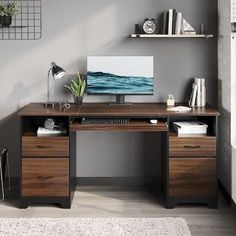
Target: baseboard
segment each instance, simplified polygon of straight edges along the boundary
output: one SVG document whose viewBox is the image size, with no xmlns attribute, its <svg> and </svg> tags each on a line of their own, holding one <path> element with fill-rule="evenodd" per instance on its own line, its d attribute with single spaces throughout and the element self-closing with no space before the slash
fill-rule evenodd
<svg viewBox="0 0 236 236">
<path fill-rule="evenodd" d="M 236 204 L 229 193 L 228 192 L 223 185 L 219 179 L 218 181 L 218 187 L 219 191 L 220 191 L 227 202 L 232 208 L 236 208 Z"/>
<path fill-rule="evenodd" d="M 129 187 L 130 186 L 142 187 L 150 185 L 153 186 L 160 186 L 160 179 L 154 177 L 150 178 L 144 177 L 77 177 L 77 185 L 80 186 L 125 186 Z"/>
<path fill-rule="evenodd" d="M 161 179 L 158 177 L 76 177 L 75 181 L 72 182 L 78 186 L 122 186 L 127 187 L 131 186 L 136 187 L 149 187 L 147 186 L 156 187 L 161 187 Z M 19 178 L 15 177 L 14 176 L 11 180 L 12 189 L 13 189 L 18 192 L 20 182 Z"/>
</svg>

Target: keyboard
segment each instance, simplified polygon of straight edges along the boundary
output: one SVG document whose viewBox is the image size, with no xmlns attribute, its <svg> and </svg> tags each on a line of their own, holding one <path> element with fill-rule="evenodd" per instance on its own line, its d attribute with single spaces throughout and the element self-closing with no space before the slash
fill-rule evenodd
<svg viewBox="0 0 236 236">
<path fill-rule="evenodd" d="M 127 124 L 129 123 L 129 119 L 91 119 L 83 118 L 81 122 L 83 124 Z"/>
</svg>

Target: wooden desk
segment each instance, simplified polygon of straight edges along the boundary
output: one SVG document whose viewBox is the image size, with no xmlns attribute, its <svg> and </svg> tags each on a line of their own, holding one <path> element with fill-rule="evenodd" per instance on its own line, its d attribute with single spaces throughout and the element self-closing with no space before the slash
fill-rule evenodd
<svg viewBox="0 0 236 236">
<path fill-rule="evenodd" d="M 217 206 L 217 179 L 216 175 L 217 139 L 217 129 L 219 112 L 209 106 L 202 108 L 196 108 L 189 112 L 182 113 L 166 111 L 166 105 L 154 103 L 137 103 L 130 106 L 110 106 L 104 103 L 85 103 L 80 107 L 73 105 L 69 110 L 61 111 L 57 108 L 45 108 L 43 104 L 33 103 L 19 110 L 19 115 L 21 118 L 21 140 L 22 146 L 21 169 L 21 207 L 26 207 L 31 203 L 37 202 L 44 203 L 59 203 L 66 208 L 70 208 L 73 195 L 74 185 L 76 160 L 75 147 L 75 131 L 85 130 L 108 131 L 118 131 L 127 132 L 131 131 L 144 132 L 161 132 L 163 145 L 162 146 L 163 176 L 165 190 L 166 204 L 167 208 L 173 208 L 176 204 L 183 203 L 205 203 L 214 208 Z M 208 124 L 208 133 L 205 137 L 189 135 L 186 137 L 178 137 L 173 131 L 172 122 L 177 120 L 199 120 Z M 66 135 L 61 137 L 37 137 L 37 128 L 43 125 L 45 119 L 52 118 L 59 122 L 63 122 L 67 131 Z M 127 118 L 131 120 L 128 124 L 94 125 L 81 124 L 81 118 Z M 149 119 L 157 119 L 160 121 L 156 125 L 150 124 Z"/>
</svg>

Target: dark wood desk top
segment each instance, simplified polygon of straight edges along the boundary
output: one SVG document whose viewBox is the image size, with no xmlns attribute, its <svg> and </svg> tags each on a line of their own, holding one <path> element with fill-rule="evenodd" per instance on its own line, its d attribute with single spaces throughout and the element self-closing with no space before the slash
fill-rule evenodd
<svg viewBox="0 0 236 236">
<path fill-rule="evenodd" d="M 79 114 L 80 107 L 72 104 L 70 109 L 64 111 L 60 111 L 59 105 L 56 105 L 55 108 L 46 108 L 43 103 L 29 103 L 31 104 L 27 105 L 20 110 L 18 114 L 20 116 L 75 116 Z"/>
<path fill-rule="evenodd" d="M 157 117 L 193 116 L 219 116 L 220 114 L 217 110 L 208 105 L 204 108 L 193 108 L 191 111 L 182 113 L 178 112 L 171 112 L 166 110 L 166 104 L 160 103 L 135 103 L 131 105 L 109 105 L 105 103 L 83 103 L 81 107 L 76 105 L 72 104 L 70 109 L 61 112 L 58 105 L 54 108 L 45 108 L 42 103 L 32 103 L 22 108 L 19 112 L 19 116 L 69 116 L 92 117 L 135 117 L 140 118 L 144 117 L 149 118 L 153 117 Z"/>
<path fill-rule="evenodd" d="M 181 113 L 179 112 L 172 112 L 165 110 L 167 109 L 166 104 L 162 103 L 135 103 L 129 106 L 129 105 L 122 106 L 116 105 L 109 105 L 102 103 L 86 103 L 81 106 L 79 113 L 80 116 L 101 116 L 101 117 L 105 116 L 109 116 L 113 117 L 117 116 L 130 117 L 128 116 L 140 117 L 171 116 L 212 116 L 219 115 L 218 111 L 209 106 L 208 106 L 204 108 L 195 108 L 191 110 L 193 111 Z"/>
</svg>

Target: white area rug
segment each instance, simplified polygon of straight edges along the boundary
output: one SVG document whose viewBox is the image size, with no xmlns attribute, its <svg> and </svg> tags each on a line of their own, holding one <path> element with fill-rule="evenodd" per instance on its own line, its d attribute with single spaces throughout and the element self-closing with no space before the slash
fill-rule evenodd
<svg viewBox="0 0 236 236">
<path fill-rule="evenodd" d="M 0 235 L 3 236 L 81 236 L 131 236 L 191 236 L 187 223 L 183 218 L 24 218 L 14 219 L 0 218 Z"/>
</svg>

